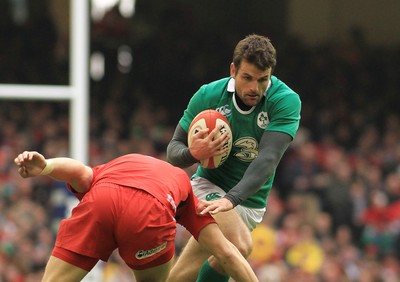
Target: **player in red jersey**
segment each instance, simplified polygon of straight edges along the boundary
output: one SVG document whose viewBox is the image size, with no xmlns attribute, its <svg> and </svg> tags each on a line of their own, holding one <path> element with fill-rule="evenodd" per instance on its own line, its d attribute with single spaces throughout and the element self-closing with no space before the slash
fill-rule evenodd
<svg viewBox="0 0 400 282">
<path fill-rule="evenodd" d="M 258 281 L 250 266 L 237 249 L 223 235 L 218 226 L 210 215 L 202 216 L 196 212 L 197 200 L 193 194 L 189 179 L 185 171 L 155 158 L 138 154 L 128 154 L 93 168 L 71 158 L 59 158 L 47 159 L 38 152 L 26 151 L 15 157 L 15 164 L 19 167 L 18 172 L 24 178 L 45 175 L 67 183 L 67 188 L 81 201 L 72 211 L 72 215 L 61 222 L 54 248 L 45 270 L 43 281 L 60 281 L 71 282 L 80 281 L 95 265 L 100 260 L 107 261 L 112 252 L 117 248 L 122 258 L 132 270 L 137 281 L 166 281 L 174 253 L 174 242 L 177 222 L 189 230 L 202 246 L 210 251 L 236 281 Z"/>
</svg>

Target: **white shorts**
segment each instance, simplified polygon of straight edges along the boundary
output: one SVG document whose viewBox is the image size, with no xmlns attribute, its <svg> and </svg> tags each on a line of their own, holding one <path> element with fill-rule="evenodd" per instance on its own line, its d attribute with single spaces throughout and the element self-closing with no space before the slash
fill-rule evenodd
<svg viewBox="0 0 400 282">
<path fill-rule="evenodd" d="M 216 199 L 221 198 L 227 193 L 219 187 L 208 180 L 204 178 L 200 177 L 194 177 L 191 181 L 194 193 L 198 199 L 210 201 Z M 266 211 L 266 208 L 251 208 L 240 205 L 238 205 L 234 208 L 251 232 L 260 222 L 261 222 Z"/>
</svg>

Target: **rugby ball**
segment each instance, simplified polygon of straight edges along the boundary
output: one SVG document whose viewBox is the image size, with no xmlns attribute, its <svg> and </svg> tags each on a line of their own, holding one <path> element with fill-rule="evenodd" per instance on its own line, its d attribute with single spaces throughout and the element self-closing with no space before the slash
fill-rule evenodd
<svg viewBox="0 0 400 282">
<path fill-rule="evenodd" d="M 189 127 L 188 134 L 188 145 L 190 146 L 192 141 L 192 137 L 202 129 L 208 128 L 210 133 L 217 125 L 222 125 L 220 130 L 216 137 L 217 138 L 223 134 L 223 133 L 228 132 L 229 140 L 223 146 L 229 149 L 223 154 L 206 159 L 200 160 L 200 165 L 205 168 L 209 169 L 213 169 L 218 167 L 223 164 L 228 157 L 232 147 L 232 133 L 230 125 L 228 121 L 224 115 L 215 110 L 204 110 L 197 115 L 192 121 Z"/>
</svg>

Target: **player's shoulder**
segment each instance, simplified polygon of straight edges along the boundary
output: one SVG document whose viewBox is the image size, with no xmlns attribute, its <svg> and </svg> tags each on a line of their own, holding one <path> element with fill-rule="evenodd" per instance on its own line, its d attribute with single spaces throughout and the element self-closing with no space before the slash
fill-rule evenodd
<svg viewBox="0 0 400 282">
<path fill-rule="evenodd" d="M 271 76 L 271 86 L 267 93 L 267 100 L 272 101 L 285 100 L 292 103 L 298 101 L 296 102 L 300 103 L 300 97 L 298 93 L 281 80 L 275 76 Z"/>
<path fill-rule="evenodd" d="M 213 94 L 220 94 L 226 92 L 229 80 L 230 80 L 230 77 L 225 77 L 211 82 L 206 84 L 202 85 L 201 89 L 202 89 L 204 93 Z"/>
<path fill-rule="evenodd" d="M 201 110 L 200 108 L 197 113 L 204 109 L 213 108 L 217 106 L 222 100 L 229 96 L 227 90 L 230 79 L 228 76 L 228 78 L 224 78 L 210 82 L 211 83 L 203 84 L 199 89 L 192 98 L 191 104 L 203 105 Z"/>
</svg>

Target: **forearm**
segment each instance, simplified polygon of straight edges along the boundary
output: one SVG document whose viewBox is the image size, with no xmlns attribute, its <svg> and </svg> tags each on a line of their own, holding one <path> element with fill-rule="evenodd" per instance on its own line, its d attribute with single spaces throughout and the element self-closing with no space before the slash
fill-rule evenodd
<svg viewBox="0 0 400 282">
<path fill-rule="evenodd" d="M 224 197 L 228 199 L 234 206 L 238 205 L 257 192 L 266 181 L 273 173 L 274 168 L 272 164 L 266 164 L 266 161 L 257 161 L 262 158 L 253 161 L 245 173 L 243 177 L 240 182 L 231 189 Z"/>
<path fill-rule="evenodd" d="M 27 178 L 42 175 L 48 176 L 57 180 L 68 182 L 78 192 L 86 192 L 89 188 L 93 177 L 93 173 L 92 169 L 81 162 L 70 158 L 59 158 L 47 159 L 41 154 L 35 151 L 25 151 L 21 153 L 14 159 L 14 163 L 18 166 L 18 172 L 22 178 Z"/>
<path fill-rule="evenodd" d="M 197 162 L 197 160 L 191 155 L 189 150 L 187 146 L 186 145 L 182 143 L 177 141 L 171 140 L 167 148 L 167 161 L 175 166 L 183 168 L 185 168 L 190 166 Z"/>
<path fill-rule="evenodd" d="M 63 181 L 68 183 L 78 192 L 86 192 L 91 184 L 92 176 L 92 170 L 81 162 L 75 159 L 67 158 L 59 157 L 61 158 L 54 158 L 45 160 L 47 164 L 41 174 L 47 170 L 51 171 L 45 175 L 59 181 Z"/>
<path fill-rule="evenodd" d="M 192 156 L 186 143 L 187 133 L 178 125 L 174 133 L 174 135 L 167 148 L 167 161 L 175 166 L 183 168 L 188 167 L 194 164 L 198 161 Z"/>
<path fill-rule="evenodd" d="M 276 132 L 265 132 L 260 144 L 260 149 L 258 157 L 249 165 L 242 178 L 225 196 L 228 200 L 232 202 L 233 206 L 235 206 L 246 200 L 250 196 L 256 193 L 267 180 L 273 175 L 284 153 L 292 140 L 290 136 L 284 133 Z"/>
</svg>

